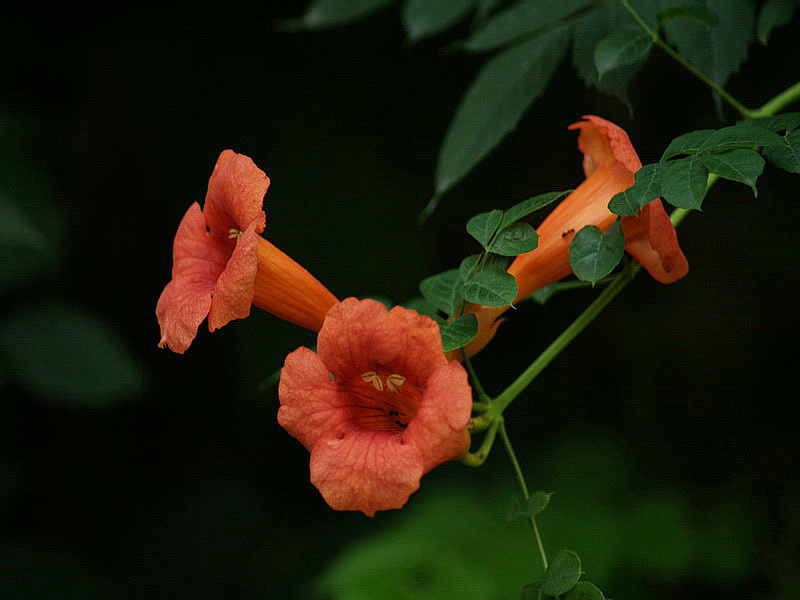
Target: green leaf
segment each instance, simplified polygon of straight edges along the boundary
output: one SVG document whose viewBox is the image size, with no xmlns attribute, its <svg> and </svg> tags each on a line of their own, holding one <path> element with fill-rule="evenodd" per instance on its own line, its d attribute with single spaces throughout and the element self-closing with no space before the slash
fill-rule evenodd
<svg viewBox="0 0 800 600">
<path fill-rule="evenodd" d="M 661 195 L 661 175 L 666 167 L 667 163 L 655 163 L 644 166 L 635 173 L 635 182 L 633 186 L 615 195 L 609 203 L 608 208 L 612 213 L 622 216 L 630 216 L 635 215 L 647 204 Z"/>
<path fill-rule="evenodd" d="M 538 234 L 532 226 L 526 223 L 516 222 L 501 229 L 496 236 L 489 249 L 492 252 L 504 256 L 515 256 L 529 252 L 535 249 L 538 245 Z"/>
<path fill-rule="evenodd" d="M 395 0 L 312 0 L 304 14 L 297 23 L 292 22 L 288 23 L 289 28 L 303 27 L 309 29 L 319 29 L 336 27 L 362 19 L 393 3 Z"/>
<path fill-rule="evenodd" d="M 689 155 L 698 153 L 705 142 L 716 131 L 711 129 L 703 129 L 689 132 L 681 135 L 672 140 L 663 154 L 661 158 L 662 161 L 681 154 L 685 154 Z"/>
<path fill-rule="evenodd" d="M 474 0 L 406 0 L 402 13 L 403 23 L 410 40 L 415 42 L 427 37 L 435 35 L 447 29 L 466 17 L 473 8 L 475 4 Z"/>
<path fill-rule="evenodd" d="M 93 315 L 76 308 L 55 305 L 26 308 L 10 314 L 0 323 L 0 345 L 12 367 L 12 371 L 23 385 L 34 394 L 78 406 L 104 406 L 123 400 L 143 391 L 146 377 L 139 364 L 114 331 Z"/>
<path fill-rule="evenodd" d="M 780 168 L 792 173 L 800 173 L 800 128 L 784 136 L 785 145 L 777 147 L 773 147 L 765 148 L 764 154 L 768 160 Z"/>
<path fill-rule="evenodd" d="M 719 153 L 706 153 L 701 155 L 702 163 L 709 171 L 727 179 L 743 183 L 751 187 L 755 196 L 757 196 L 756 181 L 763 171 L 765 162 L 759 153 L 748 149 L 734 149 Z"/>
<path fill-rule="evenodd" d="M 777 134 L 762 127 L 755 126 L 747 123 L 743 123 L 719 129 L 709 136 L 700 147 L 699 152 L 704 152 L 712 150 L 716 151 L 725 149 L 741 147 L 759 147 L 780 146 L 784 145 L 783 139 Z"/>
<path fill-rule="evenodd" d="M 483 260 L 479 270 L 484 270 L 491 269 L 496 271 L 505 272 L 510 264 L 509 258 L 498 254 L 490 253 L 467 256 L 462 262 L 460 266 L 460 271 L 462 279 L 465 283 L 475 273 L 472 269 L 478 259 L 483 258 Z"/>
<path fill-rule="evenodd" d="M 610 273 L 615 268 L 622 258 L 624 250 L 624 236 L 622 230 L 621 223 L 618 219 L 605 233 L 594 225 L 586 226 L 577 232 L 570 244 L 570 255 L 569 262 L 574 274 L 582 281 L 588 281 L 593 284 Z"/>
<path fill-rule="evenodd" d="M 697 0 L 685 4 L 703 7 L 717 15 L 719 22 L 717 26 L 710 29 L 703 25 L 693 22 L 678 22 L 672 21 L 665 24 L 668 41 L 675 46 L 681 54 L 719 85 L 724 88 L 731 74 L 735 72 L 747 56 L 749 43 L 752 39 L 755 16 L 753 0 Z"/>
<path fill-rule="evenodd" d="M 535 516 L 541 513 L 548 505 L 553 492 L 536 491 L 530 496 L 524 511 L 524 514 L 529 517 Z"/>
<path fill-rule="evenodd" d="M 474 274 L 464 285 L 462 293 L 464 299 L 475 304 L 495 307 L 511 305 L 514 301 L 518 292 L 516 280 L 512 275 L 504 271 L 490 269 L 486 269 Z"/>
<path fill-rule="evenodd" d="M 792 131 L 796 129 L 800 128 L 800 112 L 794 112 L 790 113 L 786 113 L 772 117 L 763 117 L 747 120 L 745 123 L 767 129 L 774 132 Z"/>
<path fill-rule="evenodd" d="M 657 18 L 659 26 L 667 21 L 674 19 L 682 19 L 689 20 L 702 24 L 706 29 L 710 29 L 719 25 L 719 19 L 716 14 L 701 5 L 688 5 L 684 6 L 673 6 L 659 12 Z"/>
<path fill-rule="evenodd" d="M 432 316 L 437 314 L 437 308 L 428 300 L 422 296 L 415 296 L 402 304 L 403 307 L 415 311 L 421 315 L 426 316 Z"/>
<path fill-rule="evenodd" d="M 530 496 L 524 508 L 516 495 L 512 497 L 507 513 L 507 521 L 510 522 L 524 516 L 527 517 L 533 517 L 542 512 L 548 506 L 552 492 L 537 491 Z"/>
<path fill-rule="evenodd" d="M 427 278 L 420 282 L 419 289 L 422 295 L 435 307 L 451 317 L 461 304 L 461 294 L 462 280 L 458 269 L 452 269 Z"/>
<path fill-rule="evenodd" d="M 447 132 L 440 152 L 436 173 L 436 192 L 441 193 L 449 189 L 459 181 L 514 128 L 530 105 L 541 95 L 564 54 L 570 30 L 562 27 L 516 45 L 493 57 L 481 70 L 462 99 Z"/>
<path fill-rule="evenodd" d="M 693 155 L 688 157 L 667 163 L 661 178 L 661 194 L 663 199 L 676 207 L 690 209 L 700 209 L 706 192 L 708 176 L 708 171 L 702 162 L 700 155 Z"/>
<path fill-rule="evenodd" d="M 501 210 L 492 210 L 492 211 L 481 213 L 471 218 L 466 225 L 467 232 L 473 237 L 487 250 L 492 238 L 503 220 L 504 212 Z"/>
<path fill-rule="evenodd" d="M 453 321 L 446 321 L 437 317 L 435 319 L 440 327 L 440 333 L 444 352 L 449 352 L 459 348 L 469 343 L 476 336 L 478 329 L 478 321 L 474 314 L 468 313 L 459 317 Z"/>
<path fill-rule="evenodd" d="M 585 15 L 576 23 L 572 40 L 572 61 L 580 76 L 587 84 L 596 88 L 602 92 L 614 95 L 630 108 L 630 104 L 627 97 L 627 86 L 643 63 L 641 62 L 607 72 L 600 81 L 595 62 L 595 49 L 598 43 L 620 25 L 631 23 L 631 17 L 618 1 L 598 4 L 592 11 Z M 632 0 L 631 5 L 649 25 L 655 25 L 655 19 L 658 8 L 652 0 Z"/>
<path fill-rule="evenodd" d="M 634 24 L 623 24 L 614 30 L 600 41 L 595 48 L 594 58 L 599 81 L 610 71 L 644 61 L 652 45 L 652 39 L 638 26 Z"/>
<path fill-rule="evenodd" d="M 797 0 L 766 0 L 762 7 L 758 17 L 756 28 L 758 38 L 761 43 L 766 46 L 770 35 L 773 30 L 789 23 L 792 19 L 797 6 Z"/>
<path fill-rule="evenodd" d="M 567 550 L 560 550 L 552 559 L 545 573 L 541 589 L 542 593 L 549 596 L 558 596 L 571 590 L 577 583 L 581 575 L 581 562 L 579 556 L 574 552 Z"/>
<path fill-rule="evenodd" d="M 600 589 L 590 582 L 584 581 L 579 581 L 570 591 L 565 594 L 563 600 L 605 600 L 605 597 Z"/>
<path fill-rule="evenodd" d="M 471 277 L 473 269 L 480 258 L 481 258 L 482 254 L 473 254 L 463 259 L 459 267 L 460 278 L 464 281 L 466 281 Z"/>
<path fill-rule="evenodd" d="M 539 0 L 535 2 L 516 2 L 497 13 L 469 36 L 464 45 L 464 49 L 473 52 L 481 52 L 495 49 L 514 41 L 523 36 L 537 32 L 541 33 L 554 23 L 582 9 L 589 4 L 591 0 Z"/>
<path fill-rule="evenodd" d="M 572 192 L 572 190 L 564 191 L 552 192 L 541 194 L 523 201 L 506 210 L 503 219 L 503 227 L 522 219 Z"/>
</svg>

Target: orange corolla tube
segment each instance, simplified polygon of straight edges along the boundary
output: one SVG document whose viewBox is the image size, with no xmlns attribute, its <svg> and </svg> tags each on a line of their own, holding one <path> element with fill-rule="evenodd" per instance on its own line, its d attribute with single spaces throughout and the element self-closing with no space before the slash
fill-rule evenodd
<svg viewBox="0 0 800 600">
<path fill-rule="evenodd" d="M 263 199 L 271 181 L 247 156 L 226 149 L 220 155 L 210 179 L 204 207 L 195 202 L 189 207 L 180 224 L 174 240 L 172 278 L 163 291 L 157 303 L 156 312 L 161 331 L 159 346 L 181 353 L 186 351 L 195 337 L 200 323 L 207 317 L 209 329 L 214 331 L 234 319 L 247 317 L 253 304 L 290 322 L 318 332 L 327 312 L 338 299 L 302 267 L 260 235 L 265 229 L 265 214 L 262 209 Z"/>
<path fill-rule="evenodd" d="M 327 313 L 338 300 L 334 295 L 304 268 L 263 237 L 259 237 L 257 251 L 257 268 L 253 291 L 252 304 L 282 319 L 316 332 L 320 330 Z"/>
<path fill-rule="evenodd" d="M 610 121 L 591 115 L 584 115 L 585 120 L 569 125 L 570 130 L 579 130 L 578 147 L 584 155 L 583 166 L 586 179 L 550 213 L 537 230 L 539 237 L 538 248 L 517 257 L 507 270 L 517 279 L 519 292 L 515 301 L 520 301 L 535 291 L 566 277 L 572 272 L 569 262 L 569 245 L 576 232 L 590 224 L 604 230 L 608 229 L 618 217 L 608 209 L 608 203 L 614 195 L 627 189 L 635 183 L 634 175 L 642 165 L 625 131 Z M 660 199 L 655 199 L 641 209 L 636 216 L 622 217 L 622 226 L 625 237 L 625 248 L 657 281 L 667 284 L 682 278 L 688 271 L 688 263 L 678 244 L 676 231 L 664 209 Z M 470 305 L 466 311 L 475 313 L 479 323 L 479 333 L 466 348 L 468 355 L 473 355 L 485 346 L 493 337 L 501 320 L 499 318 L 509 307 L 489 307 Z"/>
</svg>

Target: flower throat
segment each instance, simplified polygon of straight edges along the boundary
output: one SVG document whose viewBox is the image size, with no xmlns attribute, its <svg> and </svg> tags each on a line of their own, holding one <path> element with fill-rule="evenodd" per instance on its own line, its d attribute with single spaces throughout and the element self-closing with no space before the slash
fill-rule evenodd
<svg viewBox="0 0 800 600">
<path fill-rule="evenodd" d="M 353 422 L 361 429 L 377 431 L 403 432 L 418 410 L 422 394 L 421 390 L 409 382 L 401 374 L 375 371 L 368 371 L 361 374 L 361 380 L 347 386 L 348 401 L 352 410 Z"/>
</svg>

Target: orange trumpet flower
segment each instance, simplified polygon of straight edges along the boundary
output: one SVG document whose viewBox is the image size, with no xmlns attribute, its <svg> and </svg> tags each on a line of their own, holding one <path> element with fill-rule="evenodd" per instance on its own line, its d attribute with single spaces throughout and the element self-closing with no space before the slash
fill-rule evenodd
<svg viewBox="0 0 800 600">
<path fill-rule="evenodd" d="M 317 353 L 302 346 L 287 356 L 279 384 L 279 424 L 310 451 L 310 478 L 328 504 L 336 510 L 358 510 L 372 517 L 377 511 L 403 507 L 412 492 L 417 490 L 423 475 L 445 461 L 462 457 L 468 451 L 470 438 L 467 428 L 472 406 L 472 395 L 466 372 L 460 363 L 445 359 L 438 326 L 432 319 L 398 306 L 389 311 L 376 300 L 348 298 L 331 309 L 318 336 Z"/>
<path fill-rule="evenodd" d="M 584 155 L 583 166 L 586 179 L 548 215 L 537 230 L 539 236 L 538 247 L 532 251 L 518 256 L 507 269 L 516 279 L 519 291 L 515 301 L 520 301 L 535 291 L 566 277 L 572 272 L 569 262 L 569 245 L 576 232 L 590 224 L 605 231 L 619 218 L 608 209 L 609 202 L 614 195 L 631 187 L 635 183 L 634 175 L 642 166 L 626 132 L 612 122 L 593 115 L 584 115 L 585 120 L 569 125 L 570 130 L 579 129 L 578 147 Z M 659 198 L 641 208 L 637 215 L 622 217 L 622 227 L 625 238 L 625 248 L 657 281 L 667 284 L 682 278 L 688 271 L 688 263 L 678 244 L 676 232 Z M 466 311 L 475 313 L 479 323 L 478 335 L 466 348 L 468 355 L 475 354 L 492 339 L 508 306 L 495 308 L 472 305 Z"/>
<path fill-rule="evenodd" d="M 174 242 L 172 278 L 163 291 L 157 303 L 156 312 L 161 331 L 160 347 L 168 346 L 173 352 L 184 353 L 196 335 L 199 324 L 207 317 L 210 332 L 216 330 L 232 320 L 249 316 L 251 303 L 289 322 L 319 332 L 326 313 L 339 300 L 306 270 L 268 241 L 259 235 L 265 229 L 265 215 L 261 204 L 271 181 L 248 157 L 226 149 L 220 155 L 210 179 L 203 209 L 196 202 L 191 205 L 180 223 Z"/>
</svg>

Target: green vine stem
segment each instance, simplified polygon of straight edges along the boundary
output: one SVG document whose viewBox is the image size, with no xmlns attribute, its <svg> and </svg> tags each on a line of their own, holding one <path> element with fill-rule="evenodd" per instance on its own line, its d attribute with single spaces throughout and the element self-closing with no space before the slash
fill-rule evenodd
<svg viewBox="0 0 800 600">
<path fill-rule="evenodd" d="M 779 112 L 788 105 L 800 98 L 800 80 L 792 86 L 788 88 L 767 102 L 758 109 L 749 111 L 748 118 L 766 117 L 773 116 Z"/>
<path fill-rule="evenodd" d="M 500 436 L 502 440 L 510 460 L 523 495 L 523 499 L 525 504 L 529 501 L 530 495 L 525 478 L 504 425 L 503 417 L 498 418 Z M 535 517 L 531 514 L 530 519 L 540 555 L 544 570 L 547 571 L 548 567 L 548 561 L 542 540 Z"/>
<path fill-rule="evenodd" d="M 488 427 L 488 430 L 480 447 L 475 453 L 467 453 L 462 462 L 468 466 L 474 467 L 478 467 L 482 465 L 488 457 L 495 440 L 498 429 L 502 424 L 502 417 L 492 420 Z"/>
</svg>

